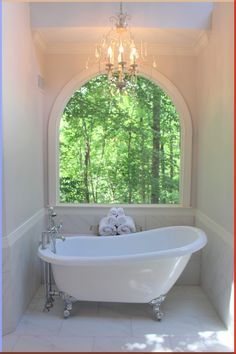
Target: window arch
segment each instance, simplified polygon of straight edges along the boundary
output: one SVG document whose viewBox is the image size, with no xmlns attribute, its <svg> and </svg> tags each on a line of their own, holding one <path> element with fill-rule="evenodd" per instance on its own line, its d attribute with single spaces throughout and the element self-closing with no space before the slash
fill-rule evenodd
<svg viewBox="0 0 236 354">
<path fill-rule="evenodd" d="M 178 112 L 180 121 L 181 131 L 181 156 L 180 163 L 179 204 L 185 207 L 190 206 L 191 160 L 192 132 L 191 118 L 187 107 L 180 93 L 171 82 L 158 72 L 153 71 L 151 77 L 145 68 L 142 68 L 141 75 L 156 84 L 170 96 Z M 49 204 L 59 205 L 60 201 L 59 188 L 60 184 L 59 175 L 59 134 L 60 120 L 63 112 L 68 100 L 77 89 L 82 86 L 92 78 L 98 76 L 96 71 L 94 68 L 94 73 L 91 69 L 83 72 L 67 84 L 57 98 L 54 105 L 50 116 L 48 133 L 49 161 L 48 169 L 49 169 Z M 121 203 L 121 201 L 117 201 L 117 203 Z"/>
</svg>

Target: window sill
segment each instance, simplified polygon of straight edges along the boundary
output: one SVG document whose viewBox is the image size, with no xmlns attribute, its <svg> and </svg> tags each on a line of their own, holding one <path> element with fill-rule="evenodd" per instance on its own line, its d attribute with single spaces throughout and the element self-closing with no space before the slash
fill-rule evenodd
<svg viewBox="0 0 236 354">
<path fill-rule="evenodd" d="M 112 207 L 120 207 L 124 208 L 125 212 L 130 212 L 134 214 L 143 214 L 147 215 L 148 214 L 179 215 L 183 214 L 188 215 L 194 215 L 195 209 L 191 207 L 185 207 L 180 204 L 158 204 L 160 205 L 154 204 L 151 205 L 147 204 L 132 204 L 134 205 L 128 204 L 69 204 L 59 203 L 53 207 L 62 213 L 64 212 L 67 214 L 78 212 L 85 215 L 89 213 L 94 214 L 100 214 L 101 212 L 106 213 Z"/>
</svg>

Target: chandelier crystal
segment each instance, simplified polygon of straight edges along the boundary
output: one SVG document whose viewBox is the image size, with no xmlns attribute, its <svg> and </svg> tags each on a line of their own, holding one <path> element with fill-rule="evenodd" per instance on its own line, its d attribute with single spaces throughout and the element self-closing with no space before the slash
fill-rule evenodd
<svg viewBox="0 0 236 354">
<path fill-rule="evenodd" d="M 96 44 L 95 51 L 95 58 L 101 69 L 103 64 L 106 70 L 109 82 L 117 87 L 117 88 L 121 93 L 129 83 L 129 86 L 135 86 L 139 65 L 147 60 L 148 55 L 147 50 L 147 44 L 141 41 L 137 44 L 131 32 L 128 22 L 131 18 L 128 14 L 123 12 L 122 1 L 120 4 L 120 12 L 115 16 L 110 17 L 110 21 L 112 24 L 112 28 L 101 39 L 100 43 Z M 156 68 L 156 63 L 153 57 L 152 67 Z M 86 66 L 88 68 L 88 59 Z"/>
</svg>

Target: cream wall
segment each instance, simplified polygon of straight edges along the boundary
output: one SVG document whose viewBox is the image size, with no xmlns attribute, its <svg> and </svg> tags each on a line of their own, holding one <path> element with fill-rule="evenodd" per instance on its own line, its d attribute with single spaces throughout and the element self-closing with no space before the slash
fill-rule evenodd
<svg viewBox="0 0 236 354">
<path fill-rule="evenodd" d="M 233 212 L 234 208 L 233 201 L 233 164 L 233 111 L 234 107 L 233 100 L 233 69 L 234 51 L 233 35 L 234 31 L 233 20 L 233 3 L 220 3 L 215 4 L 212 21 L 212 30 L 209 37 L 209 44 L 198 58 L 197 67 L 197 114 L 198 118 L 197 127 L 197 157 L 198 155 L 196 174 L 197 183 L 196 218 L 196 225 L 204 229 L 208 236 L 208 245 L 204 248 L 202 256 L 202 268 L 201 281 L 203 288 L 216 308 L 219 314 L 228 327 L 232 328 L 232 314 L 230 310 L 230 301 L 232 301 L 233 271 Z"/>
<path fill-rule="evenodd" d="M 197 91 L 198 97 L 198 136 L 197 143 L 198 147 L 197 190 L 197 207 L 200 210 L 218 223 L 229 232 L 233 234 L 233 126 L 233 66 L 234 54 L 233 31 L 233 4 L 215 4 L 215 10 L 213 14 L 213 28 L 210 37 L 209 44 L 201 54 L 198 59 Z"/>
<path fill-rule="evenodd" d="M 5 226 L 5 236 L 13 231 L 41 208 L 43 207 L 43 183 L 42 138 L 42 120 L 43 96 L 37 87 L 37 83 L 39 71 L 33 46 L 30 28 L 28 4 L 19 4 L 3 3 L 3 119 L 3 144 L 4 150 L 3 163 L 5 198 L 5 210 L 6 215 Z"/>
<path fill-rule="evenodd" d="M 28 4 L 3 2 L 3 13 L 3 188 L 4 192 L 3 209 L 3 219 L 4 225 L 3 236 L 3 333 L 11 332 L 15 327 L 40 283 L 40 268 L 36 253 L 41 232 L 44 227 L 43 170 L 43 120 L 44 94 L 37 86 L 39 70 L 32 40 Z"/>
</svg>

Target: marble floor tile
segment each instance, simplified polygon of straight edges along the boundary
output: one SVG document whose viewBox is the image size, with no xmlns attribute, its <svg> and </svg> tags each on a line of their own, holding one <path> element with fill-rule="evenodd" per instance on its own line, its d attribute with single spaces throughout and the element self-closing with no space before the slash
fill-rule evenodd
<svg viewBox="0 0 236 354">
<path fill-rule="evenodd" d="M 219 352 L 219 351 L 223 352 L 234 351 L 234 338 L 232 334 L 228 331 L 224 329 L 224 330 L 211 331 L 207 331 L 199 332 L 199 335 L 204 343 L 205 349 L 204 351 L 214 351 Z"/>
<path fill-rule="evenodd" d="M 176 287 L 168 294 L 164 303 L 163 304 L 163 310 L 167 315 L 172 315 L 178 317 L 185 315 L 190 316 L 188 315 L 195 316 L 197 313 L 197 316 L 200 320 L 209 317 L 216 317 L 217 315 L 213 306 L 210 304 L 208 299 L 204 293 L 200 289 L 198 286 L 182 286 L 180 287 Z"/>
<path fill-rule="evenodd" d="M 179 334 L 183 333 L 188 334 L 195 333 L 199 328 L 199 321 L 197 317 L 192 317 L 188 316 L 179 318 L 174 317 L 170 317 L 164 316 L 161 322 L 145 317 L 141 317 L 137 320 L 136 318 L 132 318 L 132 327 L 133 335 L 136 336 L 153 334 L 158 335 L 168 335 Z"/>
<path fill-rule="evenodd" d="M 28 312 L 35 311 L 42 312 L 44 307 L 45 302 L 44 297 L 34 297 L 30 303 L 27 309 Z"/>
<path fill-rule="evenodd" d="M 170 344 L 173 352 L 202 352 L 204 348 L 204 346 L 203 342 L 200 337 L 200 336 L 192 334 L 193 335 L 188 335 L 170 336 Z"/>
<path fill-rule="evenodd" d="M 83 337 L 75 338 L 77 337 L 63 338 L 51 336 L 20 336 L 16 342 L 13 351 L 16 352 L 28 352 L 32 351 L 39 352 L 46 352 L 44 351 L 51 352 L 91 352 L 93 345 L 93 337 Z"/>
<path fill-rule="evenodd" d="M 54 348 L 54 346 L 51 341 L 50 338 L 46 337 L 42 337 L 35 335 L 23 335 L 18 337 L 18 339 L 15 344 L 13 350 L 13 352 L 52 352 Z"/>
<path fill-rule="evenodd" d="M 2 351 L 5 352 L 10 352 L 12 351 L 15 344 L 18 338 L 18 336 L 16 334 L 12 333 L 4 336 L 3 335 L 2 346 Z"/>
<path fill-rule="evenodd" d="M 24 314 L 15 332 L 18 335 L 34 335 L 49 336 L 49 332 L 52 335 L 56 335 L 58 334 L 64 320 L 61 318 L 57 318 L 59 317 L 54 315 L 54 316 L 50 313 L 43 312 L 43 313 L 32 311 L 33 312 L 28 312 Z"/>
<path fill-rule="evenodd" d="M 225 334 L 220 337 L 219 333 L 211 332 L 199 332 L 199 334 L 186 336 L 187 335 L 175 336 L 170 336 L 171 349 L 175 352 L 229 352 L 233 352 L 233 338 L 230 338 L 226 330 L 220 333 Z"/>
<path fill-rule="evenodd" d="M 7 352 L 13 351 L 24 352 L 101 352 L 174 352 L 178 351 L 187 352 L 224 352 L 233 351 L 233 339 L 217 315 L 214 309 L 199 286 L 175 286 L 169 293 L 163 306 L 164 316 L 161 322 L 153 320 L 149 304 L 101 303 L 82 301 L 74 302 L 71 317 L 65 320 L 63 316 L 63 302 L 61 298 L 56 298 L 54 304 L 50 312 L 43 312 L 44 299 L 43 286 L 38 290 L 14 333 L 3 337 L 3 350 Z"/>
<path fill-rule="evenodd" d="M 54 337 L 50 340 L 53 342 L 54 346 L 54 351 L 61 352 L 91 352 L 93 348 L 94 340 L 95 339 L 91 336 L 85 337 L 78 336 L 80 337 Z"/>
<path fill-rule="evenodd" d="M 77 317 L 72 317 L 64 321 L 60 329 L 59 336 L 65 337 L 70 336 L 127 336 L 131 335 L 131 319 L 113 318 L 103 318 L 83 316 L 79 316 Z"/>
<path fill-rule="evenodd" d="M 122 338 L 114 337 L 96 337 L 94 341 L 93 351 L 96 352 L 171 352 L 171 348 L 170 341 L 168 336 L 147 335 L 142 337 L 120 337 Z"/>
<path fill-rule="evenodd" d="M 205 319 L 204 321 L 200 320 L 199 328 L 199 332 L 204 332 L 202 333 L 209 332 L 213 332 L 217 333 L 218 332 L 225 331 L 226 329 L 224 323 L 220 320 L 218 316 L 216 316 L 218 315 L 206 318 Z"/>
<path fill-rule="evenodd" d="M 40 286 L 36 293 L 35 292 L 34 298 L 44 297 L 44 291 L 45 291 L 43 286 Z"/>
<path fill-rule="evenodd" d="M 38 312 L 39 314 L 43 314 L 43 315 L 47 314 L 47 317 L 54 318 L 55 320 L 58 319 L 64 319 L 63 311 L 64 309 L 64 305 L 63 301 L 59 296 L 54 302 L 52 307 L 51 307 L 50 311 L 45 310 L 44 306 L 45 304 L 45 299 L 43 298 L 34 298 L 28 308 L 25 314 Z M 29 307 L 32 306 L 32 308 Z"/>
<path fill-rule="evenodd" d="M 129 318 L 132 316 L 151 316 L 151 310 L 150 305 L 146 304 L 121 303 L 100 303 L 98 306 L 98 310 L 99 316 L 104 317 L 118 317 Z"/>
</svg>

